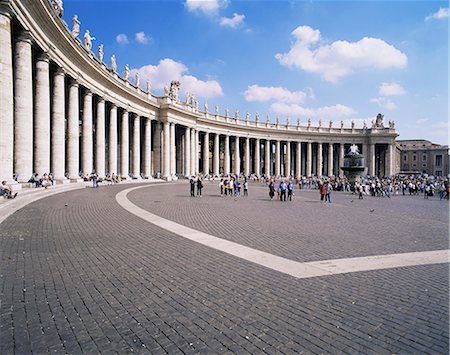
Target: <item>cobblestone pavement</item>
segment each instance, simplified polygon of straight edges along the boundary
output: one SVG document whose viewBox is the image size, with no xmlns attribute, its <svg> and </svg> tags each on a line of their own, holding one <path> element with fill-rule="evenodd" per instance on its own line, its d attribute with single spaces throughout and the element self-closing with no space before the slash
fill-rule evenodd
<svg viewBox="0 0 450 355">
<path fill-rule="evenodd" d="M 427 353 L 448 354 L 449 269 L 447 264 L 409 267 L 298 280 L 184 239 L 146 222 L 122 209 L 115 201 L 115 193 L 130 186 L 122 185 L 67 192 L 37 201 L 11 215 L 1 224 L 0 237 L 1 264 L 0 269 L 1 314 L 0 321 L 0 353 L 149 353 L 155 354 L 234 353 L 347 353 Z M 252 187 L 253 201 L 223 201 L 220 197 L 186 198 L 188 186 L 184 183 L 145 188 L 129 197 L 141 204 L 148 203 L 151 211 L 162 215 L 172 208 L 179 212 L 171 215 L 174 220 L 182 216 L 184 223 L 198 223 L 195 216 L 208 214 L 214 226 L 222 218 L 215 213 L 221 204 L 225 212 L 224 220 L 233 239 L 243 244 L 252 244 L 261 233 L 259 247 L 267 243 L 274 253 L 302 260 L 446 248 L 445 203 L 408 198 L 401 204 L 395 200 L 365 200 L 356 208 L 348 196 L 335 194 L 333 203 L 326 207 L 314 202 L 314 192 L 305 192 L 290 206 L 265 200 L 265 189 L 257 196 L 257 187 Z M 360 220 L 365 208 L 375 209 L 372 219 L 383 222 L 378 228 L 365 219 L 365 238 L 355 239 L 360 229 L 353 223 L 346 234 L 343 219 Z M 251 230 L 235 221 L 240 220 L 254 226 L 253 217 L 266 209 L 271 210 L 266 222 Z M 286 218 L 278 229 L 281 217 L 294 216 L 290 210 L 301 210 L 302 218 Z M 314 223 L 322 213 L 328 227 L 318 228 Z M 307 238 L 307 243 L 285 238 L 293 229 L 297 239 Z M 212 194 L 217 187 L 207 186 L 204 193 Z M 423 226 L 413 222 L 416 216 L 422 216 Z M 303 233 L 307 225 L 315 227 Z M 221 229 L 208 231 L 217 235 Z M 272 225 L 270 232 L 262 229 Z"/>
</svg>

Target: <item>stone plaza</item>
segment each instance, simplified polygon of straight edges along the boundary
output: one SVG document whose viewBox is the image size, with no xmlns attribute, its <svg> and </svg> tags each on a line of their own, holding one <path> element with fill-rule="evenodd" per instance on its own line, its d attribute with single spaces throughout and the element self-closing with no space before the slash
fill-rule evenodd
<svg viewBox="0 0 450 355">
<path fill-rule="evenodd" d="M 351 193 L 333 192 L 332 204 L 320 204 L 317 190 L 296 190 L 293 202 L 270 201 L 265 184 L 250 183 L 248 198 L 221 197 L 217 182 L 206 182 L 202 198 L 190 196 L 187 182 L 106 185 L 95 189 L 74 184 L 33 192 L 1 205 L 4 216 L 0 231 L 1 269 L 0 282 L 1 296 L 0 353 L 166 353 L 375 353 L 379 354 L 406 353 L 448 354 L 449 325 L 448 203 L 437 198 L 424 199 L 420 196 L 395 196 L 390 199 L 370 197 L 358 201 Z M 285 270 L 276 269 L 284 260 Z M 149 223 L 145 212 L 155 219 Z"/>
</svg>

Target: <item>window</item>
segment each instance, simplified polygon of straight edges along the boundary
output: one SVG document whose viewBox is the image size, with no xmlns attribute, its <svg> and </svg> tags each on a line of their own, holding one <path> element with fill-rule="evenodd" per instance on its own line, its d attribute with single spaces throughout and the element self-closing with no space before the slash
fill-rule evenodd
<svg viewBox="0 0 450 355">
<path fill-rule="evenodd" d="M 407 161 L 407 156 L 405 153 L 403 156 L 403 160 L 406 161 Z"/>
<path fill-rule="evenodd" d="M 418 165 L 414 163 L 413 166 L 414 167 L 416 167 Z"/>
<path fill-rule="evenodd" d="M 424 154 L 422 158 L 423 161 L 426 161 L 427 159 L 427 155 Z"/>
<path fill-rule="evenodd" d="M 428 165 L 426 164 L 421 165 L 424 167 L 425 167 Z"/>
<path fill-rule="evenodd" d="M 440 170 L 436 170 L 435 175 L 438 176 L 442 176 L 442 171 Z"/>
<path fill-rule="evenodd" d="M 442 155 L 436 155 L 435 159 L 435 163 L 436 167 L 441 167 L 442 165 Z"/>
<path fill-rule="evenodd" d="M 417 156 L 415 155 L 413 155 L 413 161 L 416 161 L 417 160 Z"/>
</svg>

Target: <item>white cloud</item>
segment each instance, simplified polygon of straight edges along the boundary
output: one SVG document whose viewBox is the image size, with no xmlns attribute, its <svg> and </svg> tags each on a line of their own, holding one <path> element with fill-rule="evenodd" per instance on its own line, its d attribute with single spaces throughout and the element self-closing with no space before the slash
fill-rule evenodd
<svg viewBox="0 0 450 355">
<path fill-rule="evenodd" d="M 374 98 L 370 99 L 370 102 L 376 103 L 381 107 L 389 110 L 393 110 L 397 108 L 397 106 L 391 101 L 385 97 L 377 97 L 379 98 Z"/>
<path fill-rule="evenodd" d="M 292 92 L 285 88 L 281 87 L 266 87 L 255 85 L 250 85 L 244 93 L 245 101 L 254 102 L 263 102 L 273 100 L 280 102 L 287 103 L 303 103 L 307 97 L 306 93 L 300 91 L 296 91 Z"/>
<path fill-rule="evenodd" d="M 306 108 L 298 104 L 292 104 L 277 102 L 272 104 L 270 108 L 272 112 L 282 115 L 291 116 L 304 116 L 308 117 L 328 118 L 335 119 L 345 117 L 352 115 L 356 113 L 356 111 L 350 107 L 341 104 L 337 104 L 332 106 L 328 106 L 316 108 Z"/>
<path fill-rule="evenodd" d="M 169 58 L 161 59 L 158 65 L 147 65 L 137 69 L 132 69 L 130 74 L 133 78 L 138 71 L 143 88 L 147 80 L 150 80 L 152 88 L 158 90 L 163 89 L 164 85 L 169 83 L 173 80 L 180 80 L 182 85 L 181 90 L 189 92 L 196 95 L 197 97 L 210 98 L 224 95 L 220 85 L 217 81 L 213 80 L 202 81 L 191 75 L 188 75 L 188 68 L 183 63 L 175 61 Z"/>
<path fill-rule="evenodd" d="M 420 118 L 422 119 L 417 119 L 416 122 L 418 125 L 421 125 L 426 123 L 430 120 L 427 118 Z"/>
<path fill-rule="evenodd" d="M 238 27 L 239 25 L 243 24 L 245 17 L 245 15 L 240 15 L 236 13 L 233 13 L 233 17 L 231 18 L 222 17 L 220 21 L 220 25 L 223 26 L 227 26 L 234 29 Z"/>
<path fill-rule="evenodd" d="M 383 96 L 402 96 L 406 94 L 406 90 L 399 84 L 395 83 L 387 83 L 383 82 L 379 87 L 379 94 Z"/>
<path fill-rule="evenodd" d="M 213 15 L 217 15 L 220 8 L 224 7 L 227 5 L 227 1 L 223 0 L 186 0 L 186 1 L 185 5 L 188 10 L 192 12 L 199 12 L 210 16 Z"/>
<path fill-rule="evenodd" d="M 144 32 L 139 32 L 135 34 L 135 37 L 136 41 L 142 44 L 148 44 L 152 37 L 146 36 Z"/>
<path fill-rule="evenodd" d="M 125 44 L 129 43 L 128 37 L 124 34 L 123 33 L 116 36 L 116 42 L 120 44 Z"/>
<path fill-rule="evenodd" d="M 404 68 L 407 64 L 407 56 L 393 46 L 387 43 L 381 39 L 366 37 L 356 42 L 350 42 L 341 40 L 328 44 L 324 44 L 320 43 L 321 38 L 320 31 L 307 26 L 299 26 L 291 33 L 295 37 L 295 41 L 291 46 L 289 52 L 276 54 L 276 58 L 283 66 L 298 68 L 310 72 L 320 74 L 326 81 L 335 82 L 358 69 L 371 68 L 379 69 L 396 68 Z"/>
<path fill-rule="evenodd" d="M 435 20 L 439 20 L 444 19 L 449 17 L 449 8 L 440 8 L 437 12 L 425 18 L 426 21 Z"/>
</svg>

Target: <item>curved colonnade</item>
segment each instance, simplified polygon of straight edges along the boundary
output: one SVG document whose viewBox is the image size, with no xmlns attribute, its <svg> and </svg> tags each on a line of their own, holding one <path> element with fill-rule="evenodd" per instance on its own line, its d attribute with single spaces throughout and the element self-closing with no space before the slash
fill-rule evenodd
<svg viewBox="0 0 450 355">
<path fill-rule="evenodd" d="M 96 171 L 100 178 L 112 173 L 127 178 L 161 176 L 169 181 L 176 176 L 230 174 L 285 176 L 339 175 L 345 151 L 350 144 L 356 144 L 366 159 L 369 175 L 388 176 L 394 174 L 395 128 L 379 126 L 361 129 L 305 126 L 253 121 L 223 116 L 218 113 L 199 112 L 194 107 L 167 97 L 157 97 L 123 79 L 90 52 L 74 37 L 48 0 L 0 0 L 0 179 L 10 180 L 14 177 L 20 182 L 26 182 L 33 173 L 42 174 L 52 172 L 57 182 L 79 180 L 81 175 Z"/>
</svg>

